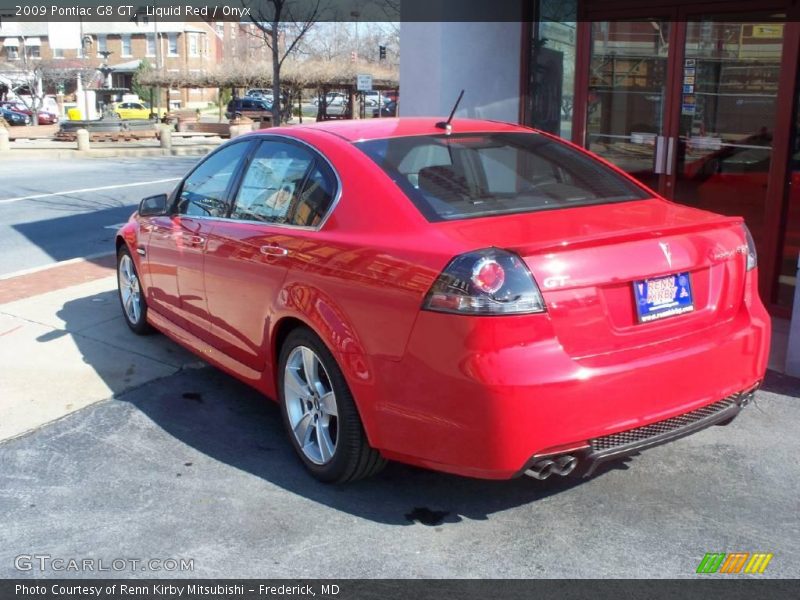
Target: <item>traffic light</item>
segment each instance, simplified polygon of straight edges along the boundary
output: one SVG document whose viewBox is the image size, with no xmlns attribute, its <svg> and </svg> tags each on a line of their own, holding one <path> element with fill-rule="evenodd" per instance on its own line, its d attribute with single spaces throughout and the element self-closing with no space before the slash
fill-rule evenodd
<svg viewBox="0 0 800 600">
<path fill-rule="evenodd" d="M 382 45 L 379 45 L 379 60 L 385 60 L 386 58 L 386 46 Z"/>
</svg>

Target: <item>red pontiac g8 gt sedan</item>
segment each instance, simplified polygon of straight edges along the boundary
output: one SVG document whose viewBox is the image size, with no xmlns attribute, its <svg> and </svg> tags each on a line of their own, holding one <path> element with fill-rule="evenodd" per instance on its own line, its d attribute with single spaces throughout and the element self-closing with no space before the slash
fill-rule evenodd
<svg viewBox="0 0 800 600">
<path fill-rule="evenodd" d="M 372 475 L 389 459 L 468 476 L 496 479 L 591 473 L 597 464 L 730 420 L 749 402 L 766 369 L 771 324 L 757 293 L 756 251 L 743 221 L 670 203 L 598 157 L 552 136 L 511 124 L 456 119 L 450 127 L 425 118 L 355 121 L 271 129 L 236 138 L 208 156 L 170 194 L 146 198 L 117 236 L 119 294 L 125 317 L 132 331 L 144 334 L 151 326 L 279 402 L 289 438 L 302 462 L 320 481 L 341 482 Z"/>
</svg>

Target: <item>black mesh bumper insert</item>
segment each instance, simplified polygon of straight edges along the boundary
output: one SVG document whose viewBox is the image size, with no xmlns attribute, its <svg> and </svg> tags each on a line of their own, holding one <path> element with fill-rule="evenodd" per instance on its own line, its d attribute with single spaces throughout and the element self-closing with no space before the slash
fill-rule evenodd
<svg viewBox="0 0 800 600">
<path fill-rule="evenodd" d="M 690 426 L 700 421 L 729 409 L 740 403 L 738 395 L 729 397 L 687 413 L 648 425 L 632 429 L 590 440 L 590 446 L 594 452 L 605 452 L 616 448 L 645 442 L 649 439 L 665 435 Z"/>
</svg>

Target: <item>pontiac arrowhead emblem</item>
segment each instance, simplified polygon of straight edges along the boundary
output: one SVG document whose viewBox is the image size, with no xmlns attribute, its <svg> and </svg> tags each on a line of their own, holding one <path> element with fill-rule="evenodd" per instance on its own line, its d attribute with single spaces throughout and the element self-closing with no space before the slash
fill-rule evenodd
<svg viewBox="0 0 800 600">
<path fill-rule="evenodd" d="M 670 248 L 669 243 L 663 242 L 659 242 L 659 245 L 665 257 L 670 268 L 672 267 L 672 256 Z"/>
</svg>

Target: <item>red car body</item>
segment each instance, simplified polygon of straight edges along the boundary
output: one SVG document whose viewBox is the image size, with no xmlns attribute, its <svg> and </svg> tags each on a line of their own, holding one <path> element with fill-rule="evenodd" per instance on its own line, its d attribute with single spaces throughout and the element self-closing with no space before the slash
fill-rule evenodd
<svg viewBox="0 0 800 600">
<path fill-rule="evenodd" d="M 271 398 L 278 397 L 276 360 L 288 331 L 300 323 L 315 331 L 334 356 L 355 399 L 369 444 L 385 458 L 466 476 L 501 479 L 520 475 L 540 460 L 574 452 L 590 471 L 596 461 L 669 439 L 668 430 L 683 436 L 724 401 L 737 410 L 766 372 L 771 323 L 757 293 L 757 269 L 745 270 L 746 238 L 740 220 L 674 204 L 647 190 L 648 200 L 430 223 L 383 170 L 352 142 L 444 133 L 432 119 L 385 119 L 269 129 L 252 136 L 288 136 L 312 147 L 329 160 L 341 182 L 340 197 L 320 229 L 291 228 L 228 220 L 174 216 L 134 217 L 118 232 L 117 245 L 126 245 L 134 259 L 149 308 L 147 321 L 170 337 Z M 430 288 L 454 257 L 480 248 L 502 247 L 520 256 L 540 287 L 547 311 L 536 314 L 471 316 L 421 310 Z M 631 282 L 678 272 L 691 272 L 695 311 L 650 323 L 638 323 Z M 516 132 L 547 136 L 516 125 L 456 119 L 451 125 L 457 133 Z M 259 251 L 270 245 L 288 250 L 281 259 Z M 625 434 L 640 445 L 626 445 Z M 628 175 L 604 163 L 630 182 Z M 672 248 L 669 257 L 659 242 Z"/>
</svg>

